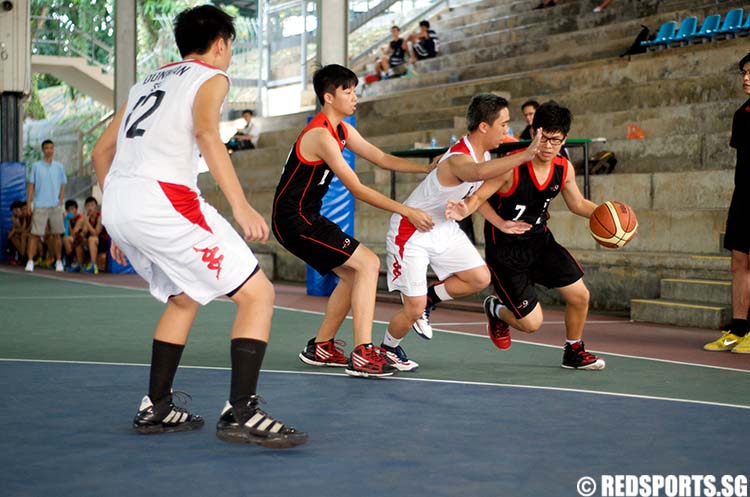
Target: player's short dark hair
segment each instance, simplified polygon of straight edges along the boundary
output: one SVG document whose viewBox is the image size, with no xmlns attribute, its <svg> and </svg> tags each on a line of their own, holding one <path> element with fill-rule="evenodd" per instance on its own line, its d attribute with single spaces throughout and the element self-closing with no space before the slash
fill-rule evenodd
<svg viewBox="0 0 750 497">
<path fill-rule="evenodd" d="M 546 132 L 560 132 L 567 136 L 571 126 L 572 120 L 572 115 L 569 109 L 560 105 L 552 99 L 540 105 L 537 109 L 534 115 L 532 126 L 535 130 L 541 128 Z"/>
<path fill-rule="evenodd" d="M 528 106 L 532 106 L 535 110 L 539 108 L 540 104 L 538 101 L 534 100 L 528 100 L 521 105 L 521 109 L 523 110 L 524 108 Z"/>
<path fill-rule="evenodd" d="M 10 208 L 11 211 L 17 208 L 22 208 L 24 205 L 25 207 L 26 202 L 20 200 L 16 200 L 11 203 Z"/>
<path fill-rule="evenodd" d="M 92 196 L 86 197 L 85 204 L 92 202 L 98 205 L 98 202 L 96 198 Z"/>
<path fill-rule="evenodd" d="M 749 63 L 750 63 L 750 53 L 747 53 L 739 62 L 739 70 L 742 71 L 745 65 Z"/>
<path fill-rule="evenodd" d="M 423 26 L 429 29 L 430 28 L 430 24 L 429 21 L 425 20 L 421 20 L 423 21 L 420 21 L 419 26 L 421 27 Z"/>
<path fill-rule="evenodd" d="M 72 199 L 70 199 L 65 202 L 65 208 L 66 212 L 70 207 L 75 207 L 76 209 L 78 208 L 78 204 L 76 200 Z"/>
<path fill-rule="evenodd" d="M 314 73 L 313 80 L 313 85 L 315 93 L 321 105 L 324 105 L 324 94 L 328 93 L 335 94 L 336 89 L 340 87 L 344 89 L 352 88 L 358 86 L 358 79 L 355 73 L 349 69 L 343 66 L 335 64 L 331 64 L 320 68 Z"/>
<path fill-rule="evenodd" d="M 247 113 L 248 113 L 252 116 L 254 116 L 255 115 L 253 111 L 250 109 L 244 109 L 243 111 L 242 109 L 241 115 L 245 116 L 243 115 Z"/>
<path fill-rule="evenodd" d="M 401 30 L 399 26 L 395 25 L 394 25 L 390 28 L 391 30 L 395 29 L 399 31 L 400 32 Z"/>
<path fill-rule="evenodd" d="M 46 139 L 42 142 L 41 147 L 43 150 L 46 144 L 52 144 L 54 147 L 54 143 L 53 141 L 49 139 Z"/>
<path fill-rule="evenodd" d="M 207 52 L 215 40 L 220 37 L 226 41 L 235 39 L 236 33 L 232 17 L 215 6 L 206 4 L 184 10 L 176 16 L 174 24 L 174 36 L 182 58 L 191 53 L 202 54 Z"/>
<path fill-rule="evenodd" d="M 470 132 L 475 131 L 483 121 L 491 126 L 498 117 L 503 108 L 508 108 L 508 101 L 503 97 L 490 93 L 482 93 L 474 96 L 471 101 L 467 109 L 466 115 L 467 127 Z"/>
</svg>

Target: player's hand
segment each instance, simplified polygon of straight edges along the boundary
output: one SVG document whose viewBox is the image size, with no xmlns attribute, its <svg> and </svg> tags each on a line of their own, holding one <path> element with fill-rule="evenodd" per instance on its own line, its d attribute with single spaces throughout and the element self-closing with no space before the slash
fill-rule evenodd
<svg viewBox="0 0 750 497">
<path fill-rule="evenodd" d="M 532 141 L 529 146 L 524 153 L 524 161 L 527 162 L 532 160 L 535 156 L 540 146 L 540 140 L 543 132 L 543 128 L 538 128 L 534 137 Z"/>
<path fill-rule="evenodd" d="M 426 232 L 431 230 L 434 226 L 433 220 L 429 214 L 422 210 L 418 209 L 410 208 L 409 212 L 406 217 L 412 225 L 416 227 L 418 231 L 422 232 Z"/>
<path fill-rule="evenodd" d="M 517 221 L 503 220 L 497 227 L 503 232 L 507 234 L 517 235 L 522 234 L 526 232 L 532 228 L 532 225 L 523 221 Z"/>
<path fill-rule="evenodd" d="M 115 261 L 122 266 L 127 266 L 127 259 L 125 255 L 114 240 L 111 240 L 110 253 Z"/>
<path fill-rule="evenodd" d="M 445 215 L 446 219 L 450 219 L 460 221 L 467 217 L 469 214 L 469 210 L 467 205 L 463 200 L 459 201 L 449 200 L 446 206 Z"/>
<path fill-rule="evenodd" d="M 435 169 L 440 161 L 444 154 L 440 154 L 434 158 L 428 166 L 428 173 Z"/>
<path fill-rule="evenodd" d="M 264 218 L 248 204 L 238 209 L 233 209 L 233 217 L 242 230 L 246 241 L 259 241 L 264 243 L 268 240 L 269 234 L 269 228 Z"/>
</svg>

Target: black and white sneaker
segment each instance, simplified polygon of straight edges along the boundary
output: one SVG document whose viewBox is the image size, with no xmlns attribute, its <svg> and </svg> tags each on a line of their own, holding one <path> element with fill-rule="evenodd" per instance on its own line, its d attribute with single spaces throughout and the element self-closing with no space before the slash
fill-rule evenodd
<svg viewBox="0 0 750 497">
<path fill-rule="evenodd" d="M 259 403 L 263 402 L 262 398 L 254 394 L 245 406 L 234 407 L 227 401 L 222 411 L 217 426 L 217 437 L 226 442 L 258 444 L 264 447 L 280 449 L 289 448 L 306 443 L 308 439 L 307 434 L 287 426 L 271 417 L 259 407 Z"/>
<path fill-rule="evenodd" d="M 381 344 L 381 348 L 385 354 L 386 358 L 391 365 L 401 372 L 412 372 L 418 370 L 419 364 L 409 358 L 403 348 L 399 345 L 395 347 L 391 347 Z"/>
<path fill-rule="evenodd" d="M 148 395 L 142 399 L 138 412 L 134 418 L 133 423 L 133 428 L 140 433 L 145 434 L 153 434 L 195 430 L 199 429 L 204 425 L 204 421 L 202 417 L 188 412 L 185 408 L 174 406 L 171 395 L 164 400 L 154 405 Z M 178 393 L 178 395 L 184 395 L 189 398 L 187 394 Z"/>
</svg>

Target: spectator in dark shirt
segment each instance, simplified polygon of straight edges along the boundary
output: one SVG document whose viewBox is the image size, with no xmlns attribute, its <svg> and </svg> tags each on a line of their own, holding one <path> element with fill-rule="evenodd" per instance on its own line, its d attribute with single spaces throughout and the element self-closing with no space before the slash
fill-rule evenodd
<svg viewBox="0 0 750 497">
<path fill-rule="evenodd" d="M 406 53 L 408 50 L 408 43 L 400 36 L 400 28 L 394 25 L 391 29 L 391 33 L 393 38 L 390 42 L 388 46 L 384 51 L 384 55 L 376 64 L 376 70 L 382 78 L 386 79 L 390 77 L 402 75 L 405 71 Z"/>
<path fill-rule="evenodd" d="M 422 20 L 419 24 L 419 31 L 410 35 L 409 40 L 412 44 L 412 52 L 410 61 L 413 63 L 417 60 L 421 60 L 436 57 L 439 52 L 439 40 L 434 30 L 430 29 L 430 23 L 426 20 Z"/>
<path fill-rule="evenodd" d="M 532 128 L 533 118 L 536 111 L 540 105 L 536 100 L 530 100 L 523 103 L 522 108 L 522 112 L 525 119 L 527 123 L 527 125 L 520 135 L 520 140 L 531 140 L 532 136 L 531 132 Z"/>
</svg>

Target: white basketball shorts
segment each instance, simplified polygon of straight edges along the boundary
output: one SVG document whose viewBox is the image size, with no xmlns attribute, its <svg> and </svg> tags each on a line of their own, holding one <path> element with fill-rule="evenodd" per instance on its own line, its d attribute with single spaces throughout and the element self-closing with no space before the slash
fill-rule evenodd
<svg viewBox="0 0 750 497">
<path fill-rule="evenodd" d="M 400 291 L 404 296 L 415 297 L 427 294 L 427 269 L 429 264 L 439 279 L 443 280 L 453 274 L 486 265 L 484 260 L 466 235 L 455 222 L 438 223 L 430 232 L 419 232 L 404 218 L 396 219 L 391 224 L 386 240 L 389 291 Z"/>
<path fill-rule="evenodd" d="M 103 193 L 102 208 L 103 223 L 110 235 L 127 257 L 137 273 L 149 282 L 151 295 L 165 303 L 169 297 L 183 292 L 203 306 L 221 295 L 230 294 L 239 288 L 256 270 L 258 261 L 241 236 L 215 209 L 204 201 L 197 192 L 185 186 L 143 178 L 109 178 Z"/>
</svg>

